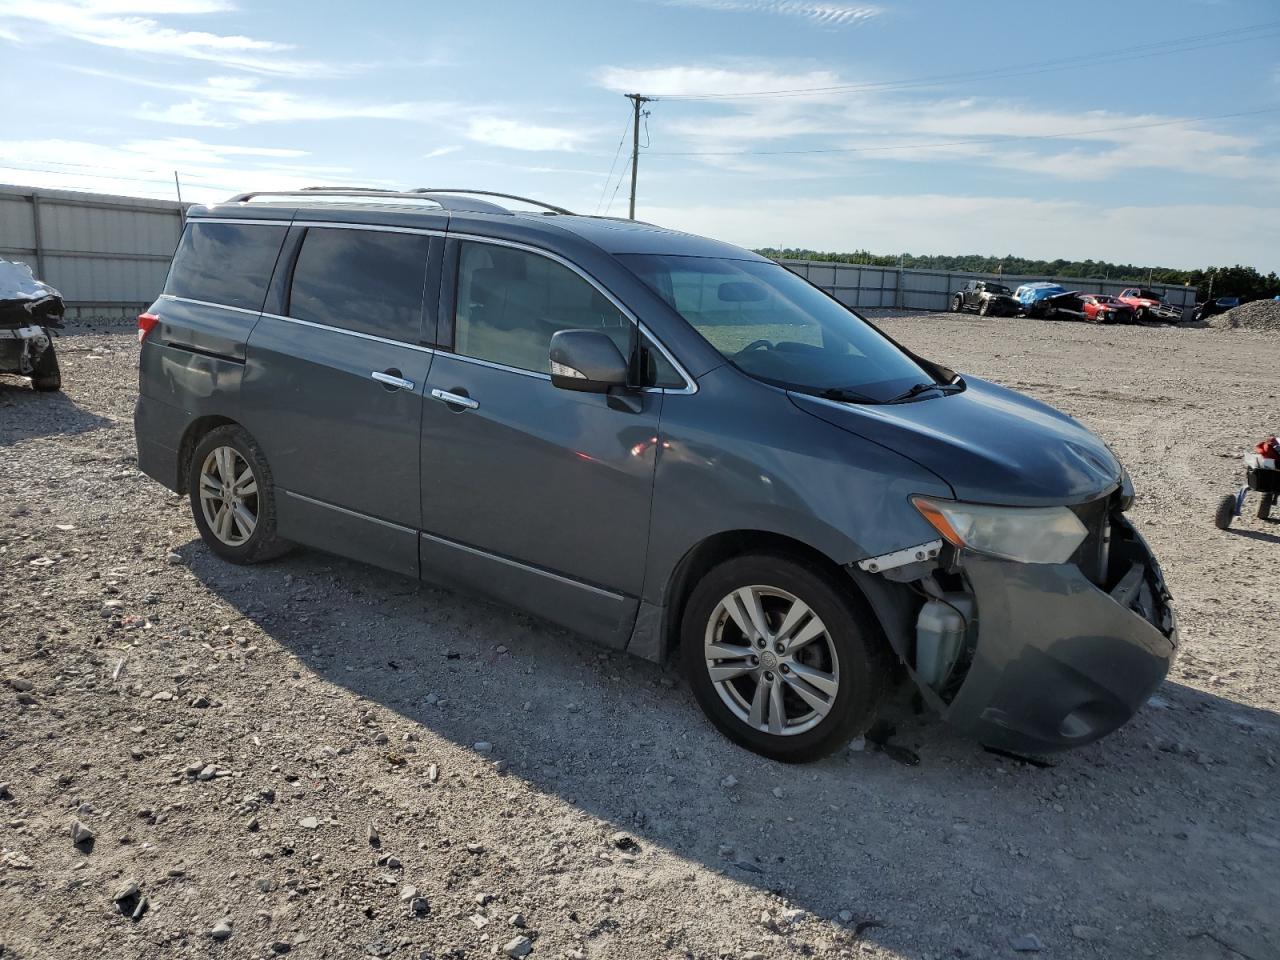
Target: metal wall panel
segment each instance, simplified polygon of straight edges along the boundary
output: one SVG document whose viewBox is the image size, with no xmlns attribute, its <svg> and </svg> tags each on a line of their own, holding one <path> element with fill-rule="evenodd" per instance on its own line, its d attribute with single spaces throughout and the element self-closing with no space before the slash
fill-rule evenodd
<svg viewBox="0 0 1280 960">
<path fill-rule="evenodd" d="M 1059 283 L 1067 289 L 1115 296 L 1127 288 L 1140 285 L 1132 282 L 1085 280 L 1077 278 L 1054 278 L 878 267 L 815 261 L 783 260 L 783 264 L 832 295 L 843 304 L 853 307 L 875 307 L 938 311 L 948 310 L 952 294 L 970 279 L 1000 282 L 1012 289 L 1029 282 L 1046 281 Z M 1168 303 L 1180 307 L 1195 306 L 1196 288 L 1152 284 L 1145 285 L 1162 293 Z"/>
<path fill-rule="evenodd" d="M 151 303 L 162 288 L 171 255 L 181 234 L 185 206 L 175 202 L 0 185 L 0 257 L 28 262 L 39 277 L 57 288 L 79 315 L 129 315 Z"/>
</svg>

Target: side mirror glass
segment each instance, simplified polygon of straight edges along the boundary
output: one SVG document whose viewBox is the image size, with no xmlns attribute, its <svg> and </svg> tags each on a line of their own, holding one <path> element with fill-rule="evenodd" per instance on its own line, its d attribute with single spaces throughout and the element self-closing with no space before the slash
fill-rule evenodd
<svg viewBox="0 0 1280 960">
<path fill-rule="evenodd" d="M 555 333 L 551 338 L 549 352 L 552 385 L 565 389 L 582 392 L 607 393 L 611 388 L 626 386 L 628 370 L 625 359 L 612 339 L 599 330 L 564 330 Z"/>
</svg>

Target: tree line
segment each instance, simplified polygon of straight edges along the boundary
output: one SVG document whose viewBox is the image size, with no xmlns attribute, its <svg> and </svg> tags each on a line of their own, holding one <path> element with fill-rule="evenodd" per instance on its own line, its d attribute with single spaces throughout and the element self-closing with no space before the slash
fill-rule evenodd
<svg viewBox="0 0 1280 960">
<path fill-rule="evenodd" d="M 1188 270 L 1112 263 L 1104 261 L 1036 260 L 1012 256 L 996 257 L 980 255 L 881 255 L 862 250 L 846 253 L 823 252 L 797 248 L 762 248 L 755 252 L 772 259 L 796 259 L 878 266 L 902 266 L 909 269 L 932 269 L 961 272 L 1029 275 L 1197 287 L 1199 300 L 1220 296 L 1239 296 L 1247 300 L 1269 298 L 1280 295 L 1280 276 L 1274 271 L 1264 275 L 1254 268 L 1241 265 Z"/>
</svg>

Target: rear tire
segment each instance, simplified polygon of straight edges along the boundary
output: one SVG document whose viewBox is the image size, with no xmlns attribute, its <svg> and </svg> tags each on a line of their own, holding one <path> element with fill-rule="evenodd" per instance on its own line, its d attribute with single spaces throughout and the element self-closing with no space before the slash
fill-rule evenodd
<svg viewBox="0 0 1280 960">
<path fill-rule="evenodd" d="M 1237 498 L 1235 494 L 1223 496 L 1215 513 L 1214 522 L 1216 527 L 1221 530 L 1228 530 L 1235 516 Z"/>
<path fill-rule="evenodd" d="M 39 392 L 53 392 L 61 389 L 61 382 L 60 369 L 53 344 L 51 341 L 39 358 L 32 372 L 31 378 L 33 389 Z"/>
<path fill-rule="evenodd" d="M 1257 518 L 1264 521 L 1270 520 L 1271 510 L 1275 503 L 1276 495 L 1271 493 L 1261 495 L 1259 506 L 1257 512 Z"/>
<path fill-rule="evenodd" d="M 276 508 L 272 475 L 264 454 L 252 436 L 239 425 L 226 425 L 210 430 L 194 448 L 188 472 L 188 491 L 193 517 L 203 540 L 217 556 L 236 564 L 252 564 L 275 558 L 292 548 L 293 544 L 276 536 Z"/>
<path fill-rule="evenodd" d="M 680 657 L 696 699 L 712 723 L 734 742 L 766 757 L 786 762 L 807 762 L 831 753 L 871 725 L 888 687 L 891 661 L 888 644 L 874 615 L 856 594 L 855 586 L 803 557 L 758 552 L 731 559 L 708 572 L 695 587 L 683 614 Z M 755 627 L 763 621 L 764 635 Z"/>
<path fill-rule="evenodd" d="M 952 298 L 951 305 L 951 312 L 962 312 L 964 307 L 963 297 L 958 294 Z"/>
</svg>

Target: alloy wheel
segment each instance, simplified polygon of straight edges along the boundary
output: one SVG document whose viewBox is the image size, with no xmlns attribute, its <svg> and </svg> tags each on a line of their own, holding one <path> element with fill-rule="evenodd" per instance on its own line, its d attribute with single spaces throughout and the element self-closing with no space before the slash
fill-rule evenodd
<svg viewBox="0 0 1280 960">
<path fill-rule="evenodd" d="M 199 479 L 199 495 L 202 514 L 210 530 L 218 540 L 229 546 L 241 546 L 251 538 L 258 523 L 258 487 L 252 468 L 240 452 L 229 446 L 219 446 L 210 451 L 202 464 Z"/>
<path fill-rule="evenodd" d="M 835 646 L 825 626 L 814 610 L 797 596 L 774 586 L 756 585 L 739 588 L 723 598 L 714 609 L 705 628 L 704 651 L 705 665 L 718 696 L 740 721 L 757 730 L 779 736 L 793 736 L 810 730 L 830 714 L 840 688 L 840 669 Z"/>
</svg>

